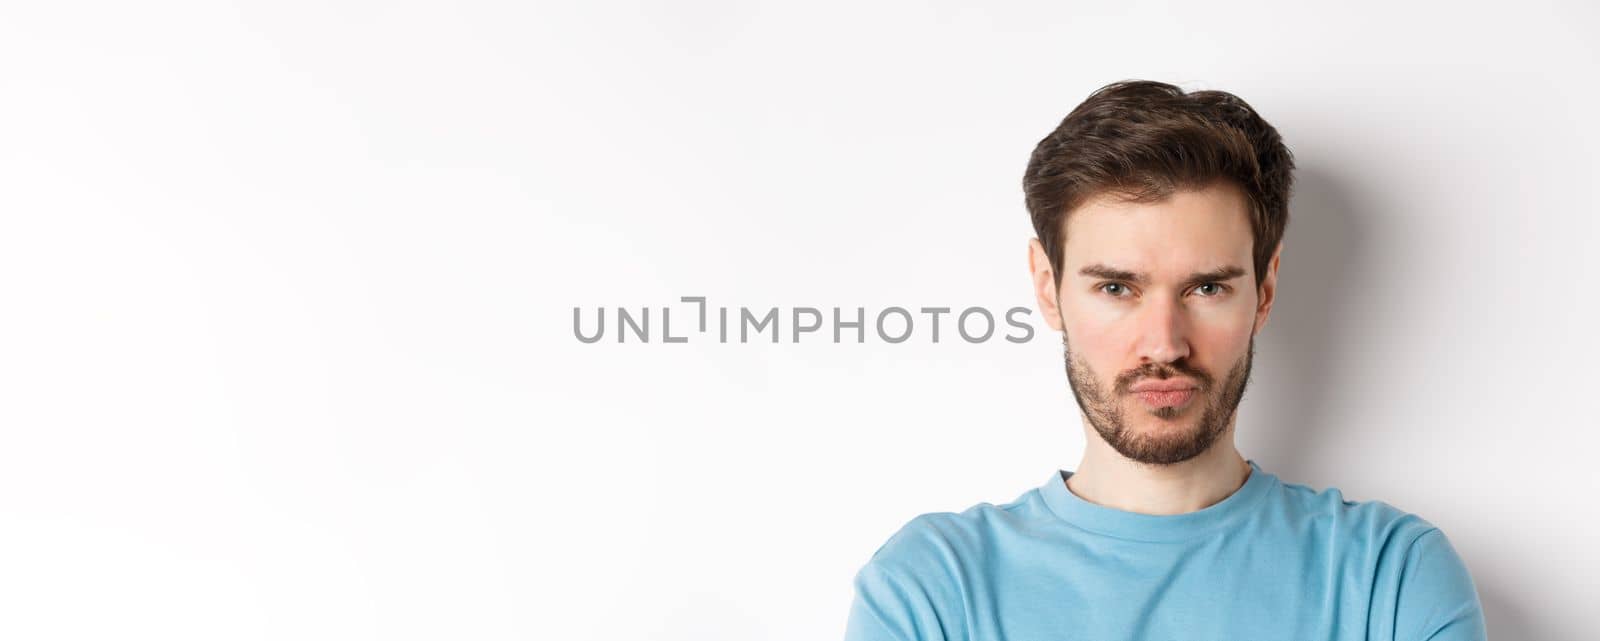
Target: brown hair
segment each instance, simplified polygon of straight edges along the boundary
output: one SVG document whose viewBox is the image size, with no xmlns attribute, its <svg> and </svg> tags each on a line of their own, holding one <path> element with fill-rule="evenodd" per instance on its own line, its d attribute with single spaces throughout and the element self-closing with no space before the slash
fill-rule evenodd
<svg viewBox="0 0 1600 641">
<path fill-rule="evenodd" d="M 1186 93 L 1172 84 L 1145 80 L 1124 80 L 1099 88 L 1067 115 L 1057 128 L 1037 144 L 1029 160 L 1023 181 L 1026 202 L 1036 233 L 1049 258 L 1058 288 L 1061 280 L 1066 215 L 1096 196 L 1109 195 L 1135 203 L 1159 202 L 1178 190 L 1202 189 L 1218 181 L 1230 181 L 1242 190 L 1248 200 L 1256 284 L 1258 289 L 1288 223 L 1287 206 L 1292 185 L 1293 159 L 1277 132 L 1244 101 L 1231 93 L 1211 90 Z"/>
</svg>

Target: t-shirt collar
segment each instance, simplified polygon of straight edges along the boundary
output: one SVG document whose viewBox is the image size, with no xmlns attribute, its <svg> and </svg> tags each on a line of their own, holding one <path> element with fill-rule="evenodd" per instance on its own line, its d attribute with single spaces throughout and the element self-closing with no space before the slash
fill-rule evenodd
<svg viewBox="0 0 1600 641">
<path fill-rule="evenodd" d="M 1071 492 L 1065 482 L 1073 471 L 1057 470 L 1040 489 L 1046 503 L 1055 516 L 1077 527 L 1097 534 L 1130 540 L 1152 542 L 1173 542 L 1187 540 L 1202 536 L 1227 525 L 1251 510 L 1268 491 L 1278 483 L 1277 477 L 1264 471 L 1252 460 L 1246 460 L 1252 471 L 1242 486 L 1220 502 L 1194 512 L 1172 515 L 1154 515 L 1131 512 L 1091 503 Z"/>
</svg>

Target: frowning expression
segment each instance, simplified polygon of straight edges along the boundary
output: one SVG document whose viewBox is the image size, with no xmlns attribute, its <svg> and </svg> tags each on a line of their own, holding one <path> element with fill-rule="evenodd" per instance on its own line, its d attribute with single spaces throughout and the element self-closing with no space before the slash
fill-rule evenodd
<svg viewBox="0 0 1600 641">
<path fill-rule="evenodd" d="M 1205 451 L 1231 426 L 1234 413 L 1248 382 L 1254 336 L 1265 322 L 1278 259 L 1271 261 L 1272 283 L 1263 282 L 1265 291 L 1257 288 L 1251 259 L 1252 237 L 1244 194 L 1225 182 L 1204 189 L 1178 192 L 1162 202 L 1140 204 L 1102 197 L 1073 210 L 1066 218 L 1065 244 L 1055 311 L 1044 298 L 1053 282 L 1040 283 L 1037 263 L 1043 252 L 1035 243 L 1036 290 L 1047 321 L 1063 333 L 1069 382 L 1086 419 L 1113 448 L 1129 459 L 1156 464 L 1180 463 Z"/>
</svg>

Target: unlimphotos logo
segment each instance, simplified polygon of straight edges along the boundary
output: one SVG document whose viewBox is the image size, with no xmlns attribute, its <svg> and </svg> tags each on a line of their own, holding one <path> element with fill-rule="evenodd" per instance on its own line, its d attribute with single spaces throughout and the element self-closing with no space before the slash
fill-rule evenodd
<svg viewBox="0 0 1600 641">
<path fill-rule="evenodd" d="M 972 306 L 956 311 L 949 307 L 919 307 L 917 315 L 907 308 L 896 306 L 887 307 L 869 315 L 865 307 L 845 308 L 833 307 L 827 316 L 820 308 L 801 306 L 788 308 L 772 307 L 757 311 L 747 307 L 710 307 L 704 296 L 684 296 L 679 301 L 697 306 L 697 330 L 675 334 L 672 325 L 672 307 L 659 306 L 659 343 L 687 343 L 693 338 L 710 339 L 713 310 L 716 341 L 722 343 L 759 341 L 767 331 L 771 343 L 778 343 L 786 335 L 791 343 L 801 343 L 803 336 L 821 333 L 807 340 L 822 341 L 830 334 L 832 343 L 843 343 L 848 335 L 857 343 L 865 343 L 870 335 L 885 343 L 903 343 L 920 332 L 933 344 L 949 336 L 949 325 L 961 339 L 969 343 L 983 343 L 996 338 L 999 330 L 996 315 L 984 307 Z M 614 324 L 608 326 L 617 343 L 626 343 L 630 333 L 638 343 L 651 343 L 651 308 L 614 307 Z M 583 308 L 573 307 L 573 334 L 582 343 L 602 342 L 608 331 L 606 307 L 594 308 L 593 321 L 585 323 Z M 1024 320 L 1032 312 L 1028 307 L 1011 307 L 1004 314 L 1004 324 L 1017 331 L 1004 334 L 1003 339 L 1012 343 L 1027 343 L 1034 336 L 1033 326 Z M 822 333 L 828 317 L 832 320 L 829 333 Z M 941 332 L 941 320 L 947 322 L 946 331 Z M 788 332 L 781 331 L 786 323 Z"/>
</svg>

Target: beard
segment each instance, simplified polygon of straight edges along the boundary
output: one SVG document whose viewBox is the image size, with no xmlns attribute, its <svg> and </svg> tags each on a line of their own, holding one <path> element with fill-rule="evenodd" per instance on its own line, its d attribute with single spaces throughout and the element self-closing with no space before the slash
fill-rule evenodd
<svg viewBox="0 0 1600 641">
<path fill-rule="evenodd" d="M 1235 363 L 1220 387 L 1210 374 L 1181 360 L 1166 364 L 1151 363 L 1119 375 L 1109 391 L 1099 384 L 1099 379 L 1088 365 L 1075 359 L 1067 337 L 1063 332 L 1064 352 L 1069 383 L 1078 404 L 1093 427 L 1110 446 L 1125 458 L 1148 465 L 1171 465 L 1191 459 L 1208 450 L 1227 430 L 1248 384 L 1253 356 L 1253 336 L 1246 354 Z M 1165 379 L 1181 375 L 1196 380 L 1199 404 L 1192 403 L 1181 407 L 1163 407 L 1149 410 L 1148 414 L 1164 422 L 1188 413 L 1200 412 L 1192 428 L 1148 433 L 1130 429 L 1124 410 L 1124 399 L 1132 398 L 1131 385 L 1145 379 Z"/>
</svg>

